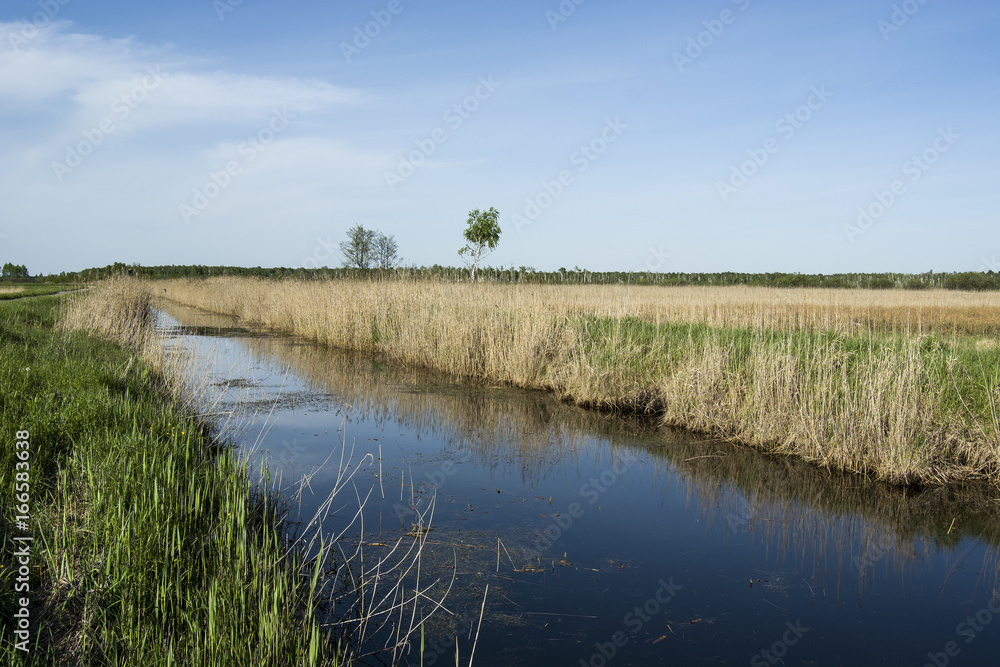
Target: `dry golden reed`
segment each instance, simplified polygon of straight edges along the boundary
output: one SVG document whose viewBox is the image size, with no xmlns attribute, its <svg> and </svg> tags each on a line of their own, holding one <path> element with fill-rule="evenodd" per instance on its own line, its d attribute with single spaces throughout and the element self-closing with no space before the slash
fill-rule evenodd
<svg viewBox="0 0 1000 667">
<path fill-rule="evenodd" d="M 825 465 L 900 483 L 935 482 L 970 476 L 1000 477 L 1000 441 L 995 410 L 956 408 L 952 387 L 965 386 L 964 369 L 955 359 L 961 348 L 975 350 L 975 341 L 955 338 L 944 346 L 927 334 L 995 330 L 1000 294 L 740 288 L 674 288 L 611 286 L 532 286 L 393 281 L 267 281 L 245 277 L 154 282 L 155 293 L 181 303 L 235 316 L 248 325 L 291 332 L 334 347 L 380 353 L 398 361 L 438 369 L 458 378 L 552 390 L 566 399 L 586 405 L 653 412 L 667 423 L 729 438 L 766 450 L 791 454 Z M 983 378 L 990 405 L 995 407 L 996 377 Z"/>
<path fill-rule="evenodd" d="M 95 288 L 75 293 L 68 298 L 66 308 L 59 325 L 66 330 L 85 330 L 100 338 L 116 343 L 137 354 L 155 367 L 160 367 L 161 356 L 159 348 L 155 343 L 153 324 L 152 297 L 147 284 L 137 279 L 126 276 L 116 276 L 105 281 Z"/>
</svg>

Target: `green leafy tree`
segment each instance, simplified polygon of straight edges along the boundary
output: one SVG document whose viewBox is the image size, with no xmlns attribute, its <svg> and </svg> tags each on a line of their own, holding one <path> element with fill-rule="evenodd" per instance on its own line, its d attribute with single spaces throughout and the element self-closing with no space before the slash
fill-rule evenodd
<svg viewBox="0 0 1000 667">
<path fill-rule="evenodd" d="M 475 282 L 475 276 L 481 259 L 498 245 L 501 229 L 499 225 L 499 212 L 491 206 L 487 211 L 473 210 L 469 214 L 464 236 L 468 244 L 459 250 L 459 255 L 471 263 L 471 279 Z"/>
<path fill-rule="evenodd" d="M 363 269 L 370 269 L 375 257 L 375 250 L 377 234 L 374 230 L 368 230 L 359 224 L 347 231 L 347 240 L 340 243 L 340 248 L 344 258 L 344 267 Z"/>
</svg>

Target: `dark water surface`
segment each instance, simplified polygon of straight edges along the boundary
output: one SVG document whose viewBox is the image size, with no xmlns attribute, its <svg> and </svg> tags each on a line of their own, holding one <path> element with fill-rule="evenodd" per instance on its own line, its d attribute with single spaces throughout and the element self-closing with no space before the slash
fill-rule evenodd
<svg viewBox="0 0 1000 667">
<path fill-rule="evenodd" d="M 432 373 L 399 367 L 370 357 L 325 349 L 292 337 L 254 334 L 235 327 L 232 320 L 165 303 L 162 323 L 173 345 L 208 356 L 204 371 L 217 391 L 229 387 L 215 409 L 221 419 L 237 406 L 244 410 L 236 442 L 280 478 L 289 498 L 303 475 L 313 475 L 295 506 L 306 520 L 320 509 L 339 478 L 342 487 L 321 521 L 326 535 L 344 533 L 338 545 L 340 571 L 366 580 L 366 600 L 380 600 L 390 587 L 360 574 L 379 560 L 399 567 L 383 581 L 402 580 L 407 597 L 419 586 L 422 602 L 375 618 L 367 631 L 362 653 L 387 643 L 393 629 L 433 612 L 424 627 L 424 665 L 455 665 L 455 639 L 464 666 L 476 642 L 474 665 L 686 665 L 690 664 L 811 665 L 1000 665 L 999 502 L 978 487 L 906 491 L 626 419 L 568 406 L 540 392 L 458 385 Z M 396 662 L 419 665 L 419 631 L 409 653 Z M 364 665 L 392 662 L 390 653 L 364 658 Z M 393 597 L 375 609 L 391 608 Z"/>
</svg>

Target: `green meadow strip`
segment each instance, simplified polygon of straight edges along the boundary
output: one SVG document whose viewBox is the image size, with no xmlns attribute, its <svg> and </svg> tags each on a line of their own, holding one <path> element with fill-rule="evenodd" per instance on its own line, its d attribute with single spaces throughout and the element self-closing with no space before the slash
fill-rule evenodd
<svg viewBox="0 0 1000 667">
<path fill-rule="evenodd" d="M 647 411 L 661 415 L 666 422 L 731 438 L 765 450 L 798 455 L 813 461 L 897 483 L 922 483 L 972 477 L 1000 478 L 1000 346 L 983 346 L 973 338 L 932 336 L 846 335 L 842 333 L 719 328 L 696 324 L 654 324 L 643 320 L 584 317 L 569 321 L 582 350 L 574 366 L 582 371 L 567 375 L 562 392 L 579 402 L 616 409 Z"/>
<path fill-rule="evenodd" d="M 50 284 L 30 283 L 20 284 L 0 281 L 0 301 L 5 300 L 14 300 L 26 297 L 44 296 L 81 289 L 85 286 L 78 284 Z"/>
</svg>

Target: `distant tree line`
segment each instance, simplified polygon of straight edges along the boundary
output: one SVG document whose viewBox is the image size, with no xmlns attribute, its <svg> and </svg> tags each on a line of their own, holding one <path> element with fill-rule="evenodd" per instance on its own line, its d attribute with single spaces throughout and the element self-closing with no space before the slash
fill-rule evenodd
<svg viewBox="0 0 1000 667">
<path fill-rule="evenodd" d="M 15 265 L 7 261 L 0 270 L 0 278 L 7 279 L 24 279 L 30 277 L 27 268 L 23 265 Z"/>
<path fill-rule="evenodd" d="M 154 279 L 224 276 L 250 276 L 271 279 L 324 279 L 431 280 L 455 282 L 476 281 L 516 284 L 606 284 L 684 286 L 731 286 L 742 285 L 754 287 L 906 290 L 943 289 L 973 291 L 1000 290 L 1000 276 L 994 272 L 924 273 L 920 274 L 878 273 L 805 274 L 797 273 L 743 273 L 739 272 L 699 273 L 635 271 L 594 272 L 577 268 L 547 272 L 524 266 L 506 268 L 480 267 L 480 262 L 497 246 L 500 236 L 499 211 L 491 207 L 483 211 L 476 209 L 469 212 L 464 237 L 466 244 L 458 253 L 468 263 L 467 267 L 420 266 L 402 267 L 395 238 L 357 224 L 347 231 L 346 238 L 339 246 L 343 257 L 343 268 L 276 268 L 193 265 L 144 267 L 117 262 L 106 267 L 43 277 L 45 282 L 90 282 L 123 273 Z M 27 278 L 26 267 L 6 263 L 2 270 L 2 278 Z"/>
<path fill-rule="evenodd" d="M 693 285 L 720 286 L 742 285 L 760 287 L 783 287 L 893 289 L 944 289 L 970 291 L 1000 290 L 1000 275 L 993 272 L 936 273 L 932 272 L 919 274 L 885 273 L 804 274 L 792 273 L 744 273 L 734 272 L 712 273 L 597 272 L 577 268 L 554 271 L 538 271 L 533 268 L 521 266 L 517 268 L 478 267 L 476 281 L 521 284 L 607 284 L 685 286 Z M 269 279 L 304 279 L 436 280 L 450 282 L 467 282 L 471 280 L 471 268 L 434 265 L 387 268 L 320 268 L 314 269 L 279 267 L 274 268 L 200 265 L 184 266 L 148 266 L 117 264 L 37 279 L 47 282 L 84 282 L 102 279 L 118 273 L 130 273 L 139 277 L 159 279 L 188 277 L 199 278 L 217 276 L 251 276 Z"/>
</svg>

